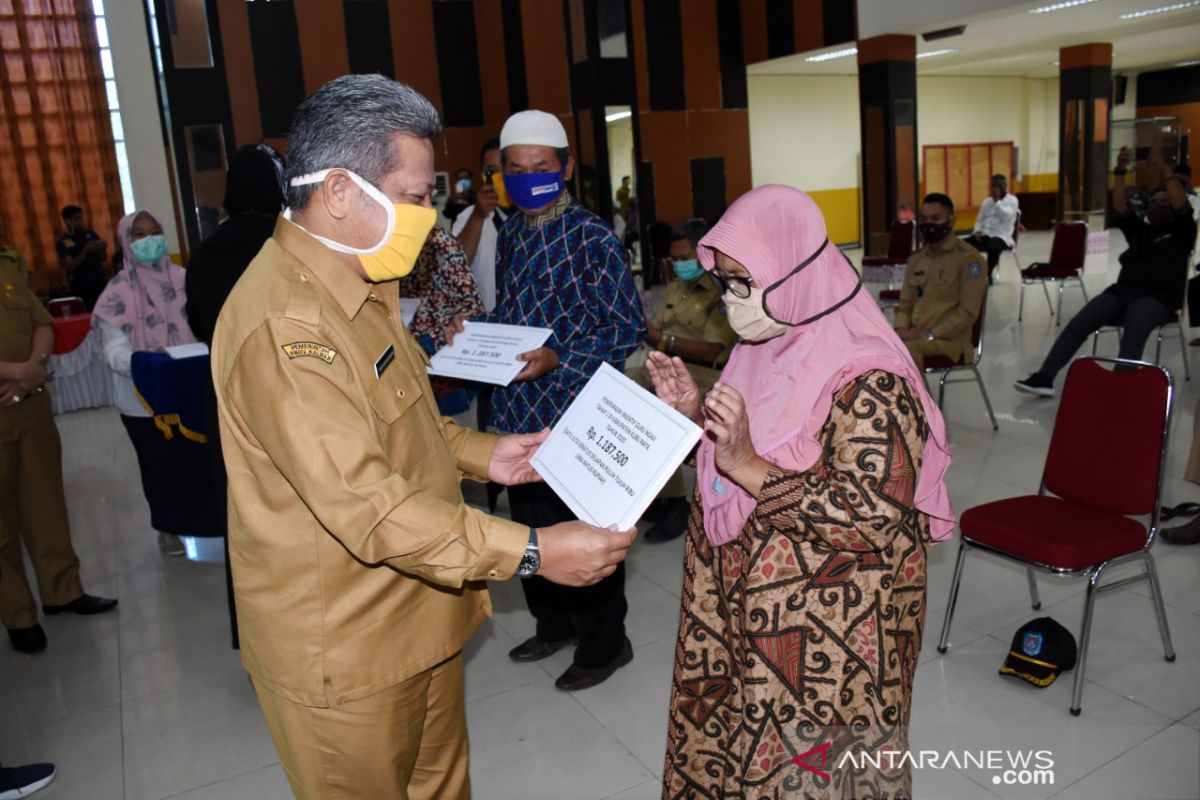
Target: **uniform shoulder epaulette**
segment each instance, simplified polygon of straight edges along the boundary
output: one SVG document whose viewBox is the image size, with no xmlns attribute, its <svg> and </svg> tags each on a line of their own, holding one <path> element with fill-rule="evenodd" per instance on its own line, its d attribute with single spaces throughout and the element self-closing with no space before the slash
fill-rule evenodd
<svg viewBox="0 0 1200 800">
<path fill-rule="evenodd" d="M 296 281 L 290 284 L 288 298 L 284 313 L 284 317 L 316 326 L 320 321 L 320 302 L 316 292 L 306 283 Z"/>
</svg>

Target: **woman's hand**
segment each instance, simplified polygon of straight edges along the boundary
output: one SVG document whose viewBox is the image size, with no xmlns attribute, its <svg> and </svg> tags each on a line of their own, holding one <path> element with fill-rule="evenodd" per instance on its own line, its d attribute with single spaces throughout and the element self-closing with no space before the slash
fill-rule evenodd
<svg viewBox="0 0 1200 800">
<path fill-rule="evenodd" d="M 704 423 L 701 414 L 700 391 L 695 381 L 680 358 L 676 357 L 672 358 L 661 352 L 654 351 L 648 354 L 645 366 L 653 384 L 657 396 L 677 411 L 690 419 L 698 425 Z"/>
<path fill-rule="evenodd" d="M 715 462 L 718 470 L 732 479 L 750 494 L 757 497 L 765 480 L 770 465 L 755 451 L 750 435 L 749 422 L 743 399 L 739 391 L 717 382 L 705 398 L 704 406 L 706 434 L 716 442 Z"/>
</svg>

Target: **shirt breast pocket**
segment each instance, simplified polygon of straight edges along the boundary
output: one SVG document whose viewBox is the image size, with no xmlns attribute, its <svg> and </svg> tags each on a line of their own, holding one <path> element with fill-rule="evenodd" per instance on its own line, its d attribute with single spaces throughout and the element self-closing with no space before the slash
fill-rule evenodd
<svg viewBox="0 0 1200 800">
<path fill-rule="evenodd" d="M 398 469 L 415 464 L 424 458 L 430 450 L 430 428 L 434 423 L 422 410 L 422 390 L 418 384 L 404 374 L 380 378 L 369 394 L 370 404 L 380 424 L 391 462 Z M 392 370 L 399 371 L 394 365 Z"/>
</svg>

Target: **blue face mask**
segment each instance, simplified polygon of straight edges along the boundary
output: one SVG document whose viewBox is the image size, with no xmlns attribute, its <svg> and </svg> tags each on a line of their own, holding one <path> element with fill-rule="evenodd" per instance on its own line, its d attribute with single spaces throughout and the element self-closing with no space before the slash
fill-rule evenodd
<svg viewBox="0 0 1200 800">
<path fill-rule="evenodd" d="M 673 262 L 673 268 L 675 273 L 681 280 L 688 281 L 692 281 L 697 279 L 703 275 L 704 271 L 699 264 L 698 259 L 692 259 Z"/>
<path fill-rule="evenodd" d="M 143 264 L 152 265 L 158 262 L 167 252 L 165 236 L 161 235 L 151 235 L 130 243 L 135 259 Z"/>
<path fill-rule="evenodd" d="M 522 209 L 529 210 L 541 208 L 553 203 L 565 188 L 565 184 L 562 171 L 554 173 L 537 173 L 505 174 L 503 180 L 508 193 L 515 204 Z"/>
</svg>

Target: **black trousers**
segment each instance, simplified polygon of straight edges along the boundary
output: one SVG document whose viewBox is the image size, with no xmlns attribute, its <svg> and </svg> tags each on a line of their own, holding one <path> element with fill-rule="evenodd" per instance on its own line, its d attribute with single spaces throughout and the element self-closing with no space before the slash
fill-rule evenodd
<svg viewBox="0 0 1200 800">
<path fill-rule="evenodd" d="M 1155 298 L 1120 295 L 1106 291 L 1088 302 L 1066 326 L 1056 340 L 1039 371 L 1052 378 L 1067 364 L 1089 336 L 1102 327 L 1120 322 L 1122 329 L 1118 357 L 1125 359 L 1140 359 L 1149 335 L 1169 316 L 1171 309 Z"/>
<path fill-rule="evenodd" d="M 522 587 L 531 612 L 537 623 L 536 636 L 544 641 L 560 641 L 574 636 L 579 638 L 573 664 L 581 668 L 592 669 L 608 665 L 618 657 L 624 645 L 627 604 L 624 592 L 625 564 L 621 563 L 615 572 L 593 586 L 579 588 L 561 586 L 538 576 L 522 580 Z M 544 482 L 508 487 L 511 515 L 514 521 L 535 527 L 543 527 L 577 518 Z"/>
<path fill-rule="evenodd" d="M 989 274 L 997 268 L 1001 254 L 1007 250 L 1007 245 L 1002 239 L 995 237 L 991 237 L 980 234 L 976 234 L 968 237 L 967 241 L 977 248 L 983 250 L 986 255 L 989 270 Z"/>
</svg>

